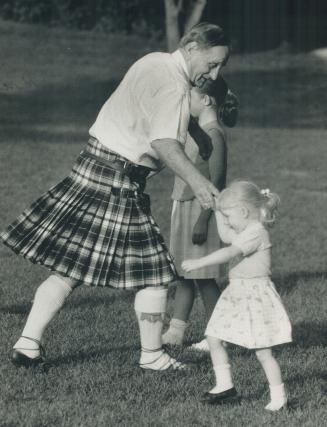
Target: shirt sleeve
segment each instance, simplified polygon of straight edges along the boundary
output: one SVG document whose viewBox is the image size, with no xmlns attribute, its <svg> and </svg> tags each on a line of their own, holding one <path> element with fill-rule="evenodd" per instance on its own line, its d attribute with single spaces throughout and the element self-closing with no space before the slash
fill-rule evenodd
<svg viewBox="0 0 327 427">
<path fill-rule="evenodd" d="M 231 243 L 234 246 L 238 247 L 242 252 L 243 256 L 247 256 L 254 252 L 258 250 L 262 243 L 262 234 L 259 228 L 252 228 L 241 233 L 236 236 Z"/>
<path fill-rule="evenodd" d="M 172 85 L 165 85 L 158 90 L 156 94 L 152 99 L 150 115 L 150 126 L 149 137 L 150 141 L 165 139 L 173 139 L 185 144 L 186 140 L 188 126 L 190 113 L 189 112 L 189 90 L 182 91 Z"/>
</svg>

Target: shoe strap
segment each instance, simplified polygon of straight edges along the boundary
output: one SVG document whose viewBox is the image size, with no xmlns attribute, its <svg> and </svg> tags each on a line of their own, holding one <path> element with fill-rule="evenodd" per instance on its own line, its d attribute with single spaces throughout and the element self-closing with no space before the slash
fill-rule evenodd
<svg viewBox="0 0 327 427">
<path fill-rule="evenodd" d="M 41 345 L 40 341 L 30 337 L 25 336 L 21 336 L 21 338 L 27 339 L 32 341 L 36 343 L 40 346 Z"/>
<path fill-rule="evenodd" d="M 168 354 L 163 351 L 162 352 L 156 359 L 149 361 L 151 362 L 145 363 L 140 364 L 140 366 L 144 366 L 149 365 L 156 363 L 160 359 L 166 354 Z"/>
<path fill-rule="evenodd" d="M 155 349 L 148 349 L 141 347 L 142 352 L 149 353 L 153 353 L 157 352 L 161 350 L 163 350 L 162 347 Z"/>
<path fill-rule="evenodd" d="M 41 357 L 45 357 L 46 352 L 40 341 L 30 337 L 25 336 L 21 336 L 21 338 L 22 338 L 33 341 L 34 342 L 39 346 L 39 349 Z M 36 349 L 24 349 L 27 350 L 38 350 Z M 24 350 L 22 347 L 21 350 Z"/>
</svg>

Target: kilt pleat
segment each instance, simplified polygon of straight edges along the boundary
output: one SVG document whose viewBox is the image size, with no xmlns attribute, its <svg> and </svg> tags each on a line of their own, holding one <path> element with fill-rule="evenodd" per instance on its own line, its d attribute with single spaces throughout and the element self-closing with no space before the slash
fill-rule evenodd
<svg viewBox="0 0 327 427">
<path fill-rule="evenodd" d="M 166 285 L 176 279 L 176 271 L 159 229 L 151 214 L 149 198 L 146 194 L 138 192 L 138 185 L 119 172 L 88 157 L 84 150 L 77 160 L 70 175 L 54 186 L 38 199 L 15 220 L 0 236 L 4 243 L 17 253 L 37 264 L 41 264 L 79 284 L 94 286 L 110 286 L 123 289 L 137 287 Z M 91 142 L 86 149 L 110 159 L 110 152 L 97 142 Z M 128 195 L 121 193 L 121 189 L 129 190 Z"/>
</svg>

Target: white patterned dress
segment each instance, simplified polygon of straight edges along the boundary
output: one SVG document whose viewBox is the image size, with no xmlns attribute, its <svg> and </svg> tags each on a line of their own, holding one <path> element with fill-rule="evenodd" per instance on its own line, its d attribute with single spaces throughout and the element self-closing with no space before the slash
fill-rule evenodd
<svg viewBox="0 0 327 427">
<path fill-rule="evenodd" d="M 230 263 L 229 278 L 230 283 L 224 291 L 218 301 L 207 326 L 205 334 L 232 343 L 251 349 L 265 348 L 292 341 L 290 320 L 275 287 L 270 278 L 271 254 L 271 245 L 268 232 L 260 222 L 256 222 L 249 225 L 245 230 L 238 234 L 231 244 L 237 247 L 242 251 L 242 255 Z"/>
</svg>

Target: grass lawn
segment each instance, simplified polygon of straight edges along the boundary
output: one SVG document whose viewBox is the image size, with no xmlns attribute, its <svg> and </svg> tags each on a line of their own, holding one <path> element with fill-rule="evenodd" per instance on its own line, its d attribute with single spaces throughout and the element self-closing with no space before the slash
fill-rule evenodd
<svg viewBox="0 0 327 427">
<path fill-rule="evenodd" d="M 173 348 L 172 353 L 195 364 L 192 374 L 145 374 L 137 368 L 139 344 L 138 330 L 133 308 L 134 293 L 103 289 L 78 289 L 46 331 L 44 342 L 52 368 L 46 374 L 36 370 L 18 370 L 11 365 L 9 358 L 12 345 L 21 332 L 37 286 L 48 275 L 45 270 L 18 257 L 1 244 L 0 294 L 1 354 L 0 377 L 0 425 L 8 427 L 69 426 L 310 426 L 321 426 L 327 423 L 326 398 L 326 305 L 324 301 L 327 281 L 325 216 L 327 199 L 326 138 L 327 94 L 326 63 L 311 55 L 275 51 L 232 57 L 224 73 L 231 86 L 240 95 L 241 107 L 239 126 L 229 132 L 229 179 L 246 177 L 280 194 L 282 201 L 281 219 L 272 232 L 274 248 L 274 280 L 289 312 L 294 327 L 294 343 L 276 349 L 290 396 L 300 402 L 297 409 L 272 415 L 263 410 L 268 399 L 266 382 L 253 354 L 235 346 L 230 347 L 235 383 L 243 398 L 240 406 L 210 407 L 201 405 L 197 398 L 214 383 L 209 356 Z M 0 47 L 3 60 L 0 67 L 0 181 L 1 195 L 0 226 L 1 230 L 36 197 L 67 174 L 76 156 L 87 139 L 87 132 L 102 104 L 118 83 L 125 70 L 136 58 L 158 48 L 153 41 L 83 32 L 60 31 L 14 24 L 0 21 Z M 154 214 L 167 240 L 169 236 L 169 202 L 172 180 L 170 171 L 164 171 L 149 182 L 148 188 L 152 198 Z M 201 302 L 197 298 L 187 334 L 188 343 L 202 338 L 205 322 Z M 170 311 L 172 307 L 174 289 L 172 285 L 170 293 Z"/>
</svg>

